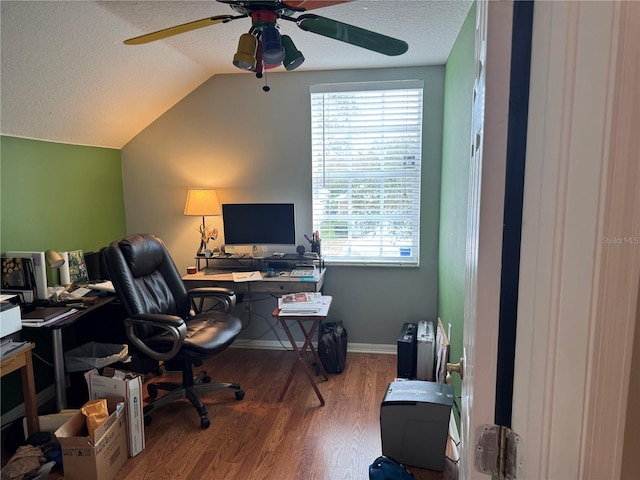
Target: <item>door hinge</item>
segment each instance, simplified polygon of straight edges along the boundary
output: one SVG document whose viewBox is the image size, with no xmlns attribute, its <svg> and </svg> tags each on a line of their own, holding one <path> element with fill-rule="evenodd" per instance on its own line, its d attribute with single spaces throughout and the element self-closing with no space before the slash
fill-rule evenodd
<svg viewBox="0 0 640 480">
<path fill-rule="evenodd" d="M 520 477 L 520 472 L 522 467 L 521 448 L 518 447 L 521 441 L 520 436 L 508 428 L 503 426 L 495 425 L 481 425 L 477 427 L 475 434 L 475 448 L 474 465 L 477 471 L 490 475 L 496 476 L 501 479 L 515 480 Z"/>
</svg>

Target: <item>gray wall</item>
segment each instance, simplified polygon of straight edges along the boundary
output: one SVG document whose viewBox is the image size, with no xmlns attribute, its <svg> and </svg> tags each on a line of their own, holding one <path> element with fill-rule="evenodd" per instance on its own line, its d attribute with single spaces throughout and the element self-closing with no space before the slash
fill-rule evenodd
<svg viewBox="0 0 640 480">
<path fill-rule="evenodd" d="M 403 322 L 436 318 L 440 181 L 443 127 L 444 66 L 370 70 L 267 73 L 270 92 L 262 92 L 263 81 L 250 74 L 220 75 L 211 78 L 138 135 L 122 149 L 123 180 L 128 233 L 151 232 L 163 238 L 179 269 L 186 273 L 186 266 L 194 264 L 193 256 L 199 244 L 197 228 L 202 218 L 183 216 L 187 188 L 191 186 L 216 187 L 221 202 L 295 202 L 298 243 L 304 243 L 303 233 L 311 231 L 311 159 L 309 86 L 313 84 L 401 79 L 423 79 L 425 83 L 421 243 L 421 265 L 417 268 L 352 267 L 340 266 L 329 267 L 324 292 L 334 298 L 329 320 L 344 320 L 350 343 L 394 345 Z M 256 303 L 256 311 L 265 318 L 243 316 L 247 327 L 240 338 L 270 340 L 277 338 L 268 330 L 275 301 L 269 298 Z M 222 231 L 221 217 L 209 217 L 206 222 Z M 217 245 L 224 243 L 220 234 Z"/>
</svg>

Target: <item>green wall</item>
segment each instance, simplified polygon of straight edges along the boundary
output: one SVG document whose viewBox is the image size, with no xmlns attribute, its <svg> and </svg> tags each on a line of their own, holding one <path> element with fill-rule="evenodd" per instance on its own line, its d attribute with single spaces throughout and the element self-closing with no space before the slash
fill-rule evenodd
<svg viewBox="0 0 640 480">
<path fill-rule="evenodd" d="M 476 7 L 474 3 L 470 10 L 447 61 L 445 72 L 445 82 L 443 152 L 441 187 L 439 253 L 438 294 L 438 315 L 442 320 L 445 330 L 451 325 L 450 352 L 450 360 L 455 363 L 462 357 L 465 290 L 465 255 L 469 169 L 471 137 L 471 114 L 474 77 L 474 47 Z M 460 395 L 460 383 L 458 375 L 453 375 L 453 381 L 457 395 Z"/>
<path fill-rule="evenodd" d="M 0 136 L 0 249 L 1 253 L 11 250 L 43 251 L 47 249 L 96 251 L 113 240 L 124 236 L 126 232 L 120 150 L 55 143 L 4 136 Z M 17 371 L 1 379 L 2 414 L 21 402 L 21 382 Z M 34 362 L 36 389 L 40 391 L 53 383 L 53 369 L 37 358 Z M 43 340 L 36 343 L 36 350 L 44 359 L 51 359 L 50 340 L 46 335 L 40 335 Z"/>
<path fill-rule="evenodd" d="M 125 233 L 124 203 L 120 156 L 120 150 L 94 147 L 79 146 L 2 136 L 0 140 L 1 216 L 0 249 L 4 252 L 8 250 L 39 250 L 54 249 L 63 251 L 78 249 L 94 251 Z"/>
</svg>

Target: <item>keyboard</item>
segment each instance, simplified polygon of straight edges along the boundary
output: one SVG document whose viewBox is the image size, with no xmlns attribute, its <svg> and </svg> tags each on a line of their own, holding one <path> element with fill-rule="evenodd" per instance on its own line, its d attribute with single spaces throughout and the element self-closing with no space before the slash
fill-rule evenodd
<svg viewBox="0 0 640 480">
<path fill-rule="evenodd" d="M 291 271 L 290 276 L 293 277 L 310 277 L 315 275 L 315 270 L 314 266 L 309 268 L 297 268 Z"/>
</svg>

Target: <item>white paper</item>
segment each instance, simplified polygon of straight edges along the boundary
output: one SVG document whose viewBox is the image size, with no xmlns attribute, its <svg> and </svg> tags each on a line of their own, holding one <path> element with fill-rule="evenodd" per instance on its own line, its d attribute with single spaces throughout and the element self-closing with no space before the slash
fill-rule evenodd
<svg viewBox="0 0 640 480">
<path fill-rule="evenodd" d="M 250 272 L 232 272 L 233 282 L 242 282 L 262 280 L 261 272 L 257 271 Z"/>
</svg>

